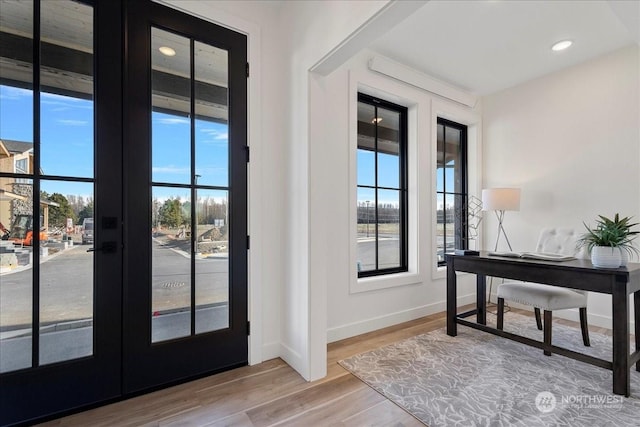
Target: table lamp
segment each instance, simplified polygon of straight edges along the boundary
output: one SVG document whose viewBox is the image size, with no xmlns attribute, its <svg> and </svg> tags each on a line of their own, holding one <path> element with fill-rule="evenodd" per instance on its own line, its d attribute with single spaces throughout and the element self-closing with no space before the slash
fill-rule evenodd
<svg viewBox="0 0 640 427">
<path fill-rule="evenodd" d="M 520 207 L 520 189 L 516 188 L 491 188 L 482 190 L 482 211 L 494 211 L 498 220 L 498 229 L 494 251 L 497 251 L 500 235 L 503 234 L 509 249 L 511 252 L 513 250 L 503 226 L 505 211 L 519 211 Z"/>
</svg>

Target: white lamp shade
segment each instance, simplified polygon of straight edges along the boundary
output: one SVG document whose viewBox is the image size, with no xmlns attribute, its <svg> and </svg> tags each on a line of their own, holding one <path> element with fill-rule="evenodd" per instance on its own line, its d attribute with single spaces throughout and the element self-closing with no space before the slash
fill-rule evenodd
<svg viewBox="0 0 640 427">
<path fill-rule="evenodd" d="M 491 188 L 491 189 L 482 189 L 482 211 L 519 211 L 520 207 L 520 189 L 516 188 Z"/>
</svg>

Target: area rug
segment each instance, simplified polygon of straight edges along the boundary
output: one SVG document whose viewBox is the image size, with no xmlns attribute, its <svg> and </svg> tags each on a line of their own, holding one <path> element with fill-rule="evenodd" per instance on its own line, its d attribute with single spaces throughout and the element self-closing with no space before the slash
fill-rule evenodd
<svg viewBox="0 0 640 427">
<path fill-rule="evenodd" d="M 541 350 L 467 327 L 458 324 L 458 337 L 449 337 L 444 329 L 421 335 L 340 361 L 341 365 L 370 386 L 429 426 L 590 426 L 640 426 L 640 373 L 632 369 L 630 398 L 612 394 L 612 372 L 558 355 L 544 356 Z M 612 338 L 591 332 L 591 347 L 583 347 L 580 329 L 553 324 L 553 344 L 611 361 Z M 508 312 L 505 316 L 505 330 L 542 341 L 542 332 L 537 330 L 534 318 Z M 495 315 L 486 319 L 495 325 Z"/>
</svg>

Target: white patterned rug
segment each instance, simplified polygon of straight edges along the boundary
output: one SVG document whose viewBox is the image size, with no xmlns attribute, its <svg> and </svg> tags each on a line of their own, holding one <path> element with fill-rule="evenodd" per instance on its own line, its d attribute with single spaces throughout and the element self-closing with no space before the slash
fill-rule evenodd
<svg viewBox="0 0 640 427">
<path fill-rule="evenodd" d="M 612 372 L 558 355 L 544 356 L 541 350 L 464 326 L 458 324 L 458 337 L 449 337 L 444 329 L 421 335 L 340 361 L 341 365 L 373 388 L 429 426 L 587 426 L 591 427 L 612 426 L 640 426 L 640 372 L 631 369 L 631 397 L 627 398 L 612 394 Z M 591 332 L 591 348 L 582 346 L 581 330 L 553 323 L 553 344 L 611 361 L 612 338 Z M 542 332 L 537 330 L 533 318 L 507 312 L 504 330 L 542 341 Z M 488 315 L 488 323 L 495 325 L 495 316 Z"/>
</svg>

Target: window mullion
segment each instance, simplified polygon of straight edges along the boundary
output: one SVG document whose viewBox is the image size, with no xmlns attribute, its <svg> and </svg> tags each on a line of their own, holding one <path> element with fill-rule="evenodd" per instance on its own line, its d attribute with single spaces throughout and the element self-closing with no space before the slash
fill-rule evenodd
<svg viewBox="0 0 640 427">
<path fill-rule="evenodd" d="M 377 106 L 374 106 L 374 149 L 375 155 L 374 159 L 375 177 L 374 210 L 374 218 L 375 222 L 374 225 L 375 247 L 375 270 L 379 270 L 379 237 L 378 233 L 379 215 L 379 208 L 378 199 L 379 191 L 378 156 L 378 119 L 379 115 Z"/>
</svg>

